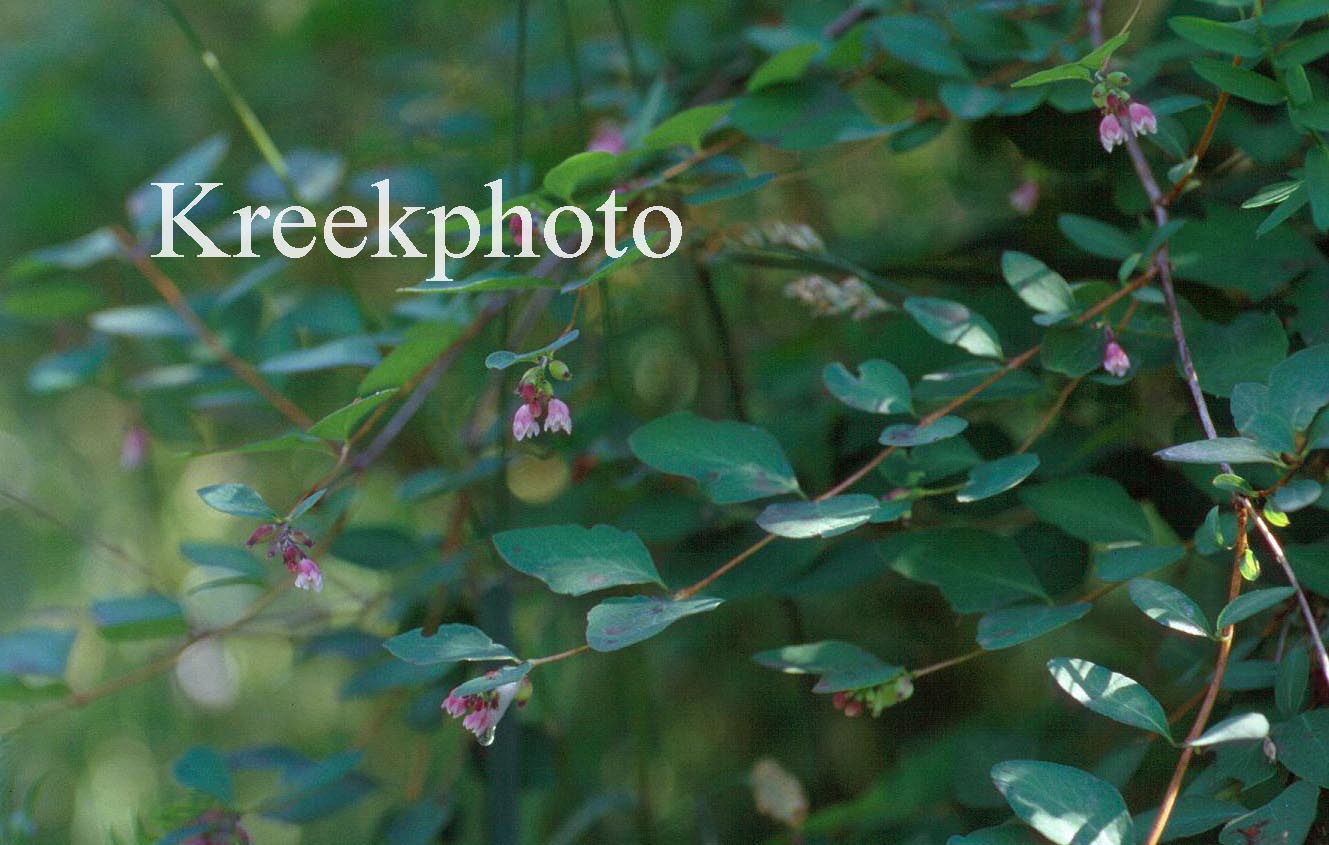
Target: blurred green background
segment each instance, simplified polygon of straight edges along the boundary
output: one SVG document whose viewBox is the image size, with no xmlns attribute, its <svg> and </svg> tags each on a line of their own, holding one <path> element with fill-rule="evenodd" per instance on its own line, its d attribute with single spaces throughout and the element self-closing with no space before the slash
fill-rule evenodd
<svg viewBox="0 0 1329 845">
<path fill-rule="evenodd" d="M 554 599 L 479 552 L 462 561 L 431 552 L 399 569 L 357 565 L 319 550 L 330 584 L 320 596 L 287 593 L 243 632 L 191 646 L 164 676 L 44 719 L 3 746 L 12 807 L 29 795 L 36 842 L 126 842 L 190 811 L 169 764 L 194 743 L 228 750 L 281 743 L 317 760 L 355 745 L 375 786 L 345 809 L 302 826 L 253 813 L 244 821 L 257 843 L 384 841 L 384 822 L 410 799 L 435 797 L 447 819 L 443 841 L 481 842 L 518 829 L 523 842 L 745 842 L 788 836 L 754 807 L 748 772 L 770 756 L 800 779 L 817 809 L 848 801 L 891 841 L 929 843 L 1008 815 L 987 774 L 992 763 L 1012 757 L 1085 760 L 1134 734 L 1072 711 L 1048 689 L 1044 661 L 1055 653 L 1139 665 L 1155 639 L 1142 625 L 1118 626 L 1124 595 L 1056 637 L 922 681 L 914 699 L 877 719 L 846 720 L 799 679 L 757 668 L 750 654 L 791 642 L 840 637 L 913 667 L 970 649 L 973 621 L 957 620 L 935 590 L 883 571 L 866 539 L 831 544 L 776 544 L 715 590 L 730 603 L 628 652 L 575 659 L 537 672 L 533 701 L 486 752 L 404 686 L 375 672 L 378 651 L 331 645 L 326 632 L 356 628 L 381 638 L 419 622 L 434 584 L 446 581 L 446 619 L 479 623 L 501 640 L 510 599 L 512 640 L 524 654 L 549 654 L 580 642 L 587 600 Z M 249 528 L 202 506 L 193 491 L 207 484 L 243 479 L 275 503 L 290 503 L 329 466 L 319 453 L 201 454 L 285 431 L 275 413 L 216 388 L 142 389 L 133 379 L 189 357 L 188 340 L 96 340 L 111 364 L 71 390 L 53 390 L 29 373 L 43 356 L 89 345 L 88 314 L 157 300 L 131 265 L 113 262 L 37 279 L 11 275 L 0 299 L 0 520 L 6 588 L 0 595 L 0 627 L 78 628 L 66 682 L 85 691 L 162 656 L 161 643 L 112 643 L 98 636 L 85 608 L 91 600 L 156 588 L 179 598 L 193 627 L 212 628 L 239 617 L 261 592 L 251 584 L 190 591 L 211 576 L 179 552 L 185 540 L 238 547 Z M 339 173 L 334 195 L 368 207 L 367 184 L 385 175 L 422 205 L 483 203 L 483 184 L 509 167 L 513 113 L 514 3 L 229 0 L 181 6 L 289 158 L 307 155 Z M 218 173 L 230 209 L 263 194 L 261 159 L 179 29 L 157 2 L 10 1 L 0 5 L 0 251 L 3 262 L 125 219 L 125 198 L 170 160 L 219 132 L 231 142 Z M 787 175 L 756 195 L 691 210 L 686 227 L 697 240 L 764 219 L 808 223 L 842 253 L 920 288 L 958 295 L 991 318 L 1013 350 L 1034 338 L 997 273 L 999 248 L 1030 248 L 1054 236 L 1052 220 L 1102 189 L 1079 165 L 1097 159 L 1092 129 L 1041 113 L 975 126 L 952 122 L 934 143 L 903 153 L 872 142 L 801 155 L 748 145 L 734 161 Z M 569 355 L 577 432 L 569 443 L 520 450 L 502 478 L 481 480 L 470 540 L 479 547 L 493 525 L 606 521 L 642 534 L 670 586 L 684 585 L 759 535 L 742 507 L 722 518 L 684 483 L 645 485 L 623 442 L 637 423 L 682 406 L 734 417 L 716 329 L 692 266 L 684 257 L 644 264 L 615 281 L 610 305 L 588 296 L 582 324 L 595 327 Z M 556 2 L 532 3 L 523 172 L 527 184 L 585 144 L 600 120 L 628 125 L 653 95 L 676 108 L 791 33 L 818 31 L 845 3 L 627 2 L 638 80 L 606 2 L 568 0 L 584 94 L 579 115 Z M 818 375 L 828 361 L 887 357 L 914 378 L 962 357 L 904 320 L 819 320 L 781 293 L 789 272 L 724 265 L 713 279 L 747 386 L 744 413 L 777 434 L 809 491 L 823 489 L 870 454 L 876 424 L 846 415 L 825 398 Z M 257 360 L 343 334 L 396 332 L 423 312 L 447 319 L 447 302 L 395 292 L 428 274 L 427 261 L 337 262 L 324 255 L 283 266 L 219 328 L 240 353 Z M 403 499 L 398 484 L 422 470 L 457 472 L 494 453 L 511 403 L 486 393 L 482 355 L 504 343 L 491 332 L 458 362 L 398 445 L 357 484 L 350 525 L 392 527 L 436 549 L 458 505 L 456 493 Z M 1185 523 L 1205 504 L 1177 499 L 1142 447 L 1167 442 L 1184 405 L 1142 380 L 1133 396 L 1086 385 L 1040 452 L 1049 474 L 1096 468 Z M 1084 546 L 993 506 L 990 519 L 1017 537 L 1053 593 L 1075 588 L 1087 564 Z M 1030 429 L 1050 392 L 1036 390 L 1023 402 L 974 412 L 971 441 L 983 456 L 1002 455 Z M 283 388 L 316 418 L 348 401 L 363 370 L 347 368 L 281 378 Z M 252 265 L 188 260 L 163 264 L 186 291 L 207 296 L 224 289 Z M 1167 700 L 1191 646 L 1174 642 L 1137 677 Z M 1051 186 L 1031 221 L 1020 220 L 1006 196 L 1031 175 Z M 121 467 L 124 434 L 140 424 L 152 433 L 149 460 L 134 470 Z M 905 92 L 866 90 L 861 100 L 884 120 L 915 106 Z M 1172 758 L 1152 748 L 1138 795 L 1131 806 L 1152 800 Z M 539 317 L 530 346 L 552 339 L 571 314 L 566 296 Z M 0 702 L 0 731 L 22 723 L 39 704 Z M 1192 595 L 1211 598 L 1219 583 L 1197 558 Z M 257 803 L 273 786 L 258 776 L 241 789 Z M 943 503 L 921 516 L 942 525 L 956 519 Z M 489 504 L 500 483 L 516 501 Z"/>
</svg>

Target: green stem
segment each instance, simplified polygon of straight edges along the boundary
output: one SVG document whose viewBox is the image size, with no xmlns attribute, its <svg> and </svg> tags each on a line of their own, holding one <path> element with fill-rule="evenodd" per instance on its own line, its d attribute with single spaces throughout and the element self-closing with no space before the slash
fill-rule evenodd
<svg viewBox="0 0 1329 845">
<path fill-rule="evenodd" d="M 584 109 L 584 85 L 572 17 L 567 0 L 556 0 L 561 18 L 564 38 L 564 47 L 569 68 L 573 97 L 573 107 L 576 120 L 584 142 L 588 139 L 590 129 Z"/>
<path fill-rule="evenodd" d="M 302 202 L 283 156 L 264 126 L 223 67 L 215 53 L 207 47 L 174 0 L 161 0 L 162 4 L 200 58 L 203 65 L 209 72 L 266 162 L 270 166 L 293 200 Z"/>
<path fill-rule="evenodd" d="M 528 0 L 519 0 L 517 7 L 517 45 L 515 61 L 513 97 L 514 107 L 510 169 L 513 192 L 520 192 L 520 168 L 523 154 L 525 107 L 525 81 L 527 54 Z"/>
<path fill-rule="evenodd" d="M 624 49 L 632 84 L 640 92 L 644 87 L 644 78 L 642 74 L 628 20 L 620 0 L 609 0 L 609 6 Z"/>
</svg>

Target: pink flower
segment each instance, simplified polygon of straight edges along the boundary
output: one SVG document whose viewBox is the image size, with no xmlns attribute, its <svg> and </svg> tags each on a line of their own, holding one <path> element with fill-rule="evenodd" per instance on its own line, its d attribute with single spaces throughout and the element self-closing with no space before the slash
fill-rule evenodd
<svg viewBox="0 0 1329 845">
<path fill-rule="evenodd" d="M 253 531 L 246 542 L 246 546 L 251 547 L 261 542 L 265 539 L 273 534 L 276 529 L 274 524 L 269 523 L 260 526 Z"/>
<path fill-rule="evenodd" d="M 454 718 L 464 715 L 468 710 L 467 699 L 463 697 L 457 696 L 454 692 L 450 692 L 443 704 L 443 708 L 448 714 Z"/>
<path fill-rule="evenodd" d="M 1107 343 L 1104 351 L 1102 366 L 1106 372 L 1116 377 L 1124 377 L 1130 369 L 1131 363 L 1125 351 L 1115 339 L 1110 339 Z"/>
<path fill-rule="evenodd" d="M 607 152 L 616 155 L 622 154 L 626 148 L 626 140 L 621 130 L 617 125 L 607 122 L 602 122 L 598 127 L 596 132 L 588 144 L 587 150 L 592 152 L 597 151 Z"/>
<path fill-rule="evenodd" d="M 1129 104 L 1128 115 L 1130 120 L 1132 132 L 1136 134 L 1151 134 L 1157 132 L 1157 120 L 1151 109 L 1143 103 L 1137 101 Z"/>
<path fill-rule="evenodd" d="M 1116 115 L 1107 113 L 1102 119 L 1099 126 L 1099 138 L 1105 150 L 1110 153 L 1116 146 L 1124 142 L 1125 138 L 1125 133 Z"/>
<path fill-rule="evenodd" d="M 520 249 L 525 250 L 529 244 L 529 240 L 523 218 L 520 214 L 513 214 L 508 219 L 509 234 Z M 532 237 L 537 233 L 539 224 L 533 212 L 531 218 L 530 233 Z"/>
<path fill-rule="evenodd" d="M 514 437 L 519 441 L 529 437 L 536 437 L 540 431 L 540 427 L 535 418 L 536 414 L 532 410 L 531 404 L 523 403 L 517 410 L 513 418 L 512 429 Z"/>
<path fill-rule="evenodd" d="M 1023 216 L 1029 216 L 1035 209 L 1039 199 L 1039 186 L 1037 181 L 1027 180 L 1010 193 L 1008 199 L 1011 208 Z"/>
<path fill-rule="evenodd" d="M 556 398 L 551 398 L 548 403 L 544 431 L 551 432 L 560 430 L 571 435 L 572 423 L 568 407 L 564 402 Z"/>
<path fill-rule="evenodd" d="M 323 585 L 323 576 L 320 568 L 316 562 L 310 558 L 304 557 L 298 562 L 296 570 L 295 586 L 300 589 L 311 590 L 321 592 Z"/>
<path fill-rule="evenodd" d="M 148 431 L 140 425 L 135 425 L 126 430 L 121 444 L 120 461 L 123 470 L 132 471 L 141 467 L 147 454 L 150 442 L 150 437 Z"/>
<path fill-rule="evenodd" d="M 453 718 L 463 717 L 463 727 L 474 734 L 482 746 L 492 744 L 497 726 L 515 699 L 519 707 L 523 706 L 530 689 L 529 679 L 523 679 L 502 685 L 488 691 L 459 697 L 454 690 L 449 693 L 442 706 Z"/>
</svg>

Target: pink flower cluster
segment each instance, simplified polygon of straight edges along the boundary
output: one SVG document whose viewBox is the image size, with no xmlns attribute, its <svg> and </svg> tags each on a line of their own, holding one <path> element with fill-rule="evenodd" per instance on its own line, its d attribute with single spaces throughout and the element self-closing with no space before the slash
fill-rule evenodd
<svg viewBox="0 0 1329 845">
<path fill-rule="evenodd" d="M 1157 132 L 1157 118 L 1148 106 L 1140 102 L 1132 102 L 1122 111 L 1119 99 L 1114 96 L 1108 96 L 1108 110 L 1099 123 L 1099 139 L 1105 150 L 1110 153 L 1116 146 L 1124 143 L 1127 138 L 1126 130 L 1121 119 L 1126 118 L 1132 135 L 1152 134 Z"/>
<path fill-rule="evenodd" d="M 870 711 L 872 716 L 877 717 L 882 711 L 911 697 L 914 690 L 912 679 L 908 674 L 903 674 L 878 686 L 837 692 L 833 695 L 832 704 L 847 717 L 853 718 Z"/>
<path fill-rule="evenodd" d="M 541 431 L 540 416 L 544 417 L 543 430 L 547 432 L 561 431 L 571 435 L 572 425 L 569 408 L 566 403 L 554 396 L 551 389 L 529 382 L 522 382 L 518 392 L 522 399 L 522 403 L 515 412 L 512 424 L 513 435 L 519 441 L 529 437 L 536 437 Z"/>
<path fill-rule="evenodd" d="M 442 707 L 451 717 L 463 719 L 463 727 L 474 734 L 481 745 L 487 746 L 493 743 L 497 725 L 515 700 L 519 709 L 523 708 L 530 696 L 531 684 L 528 678 L 518 680 L 484 692 L 458 696 L 454 688 L 443 702 Z M 498 673 L 494 670 L 486 673 L 486 677 L 494 677 Z"/>
<path fill-rule="evenodd" d="M 1123 377 L 1129 372 L 1131 365 L 1129 358 L 1124 350 L 1115 338 L 1109 338 L 1104 350 L 1102 365 L 1104 371 L 1116 377 Z"/>
<path fill-rule="evenodd" d="M 323 589 L 323 575 L 318 564 L 305 551 L 314 545 L 313 539 L 303 532 L 286 523 L 262 525 L 253 532 L 245 544 L 250 547 L 272 537 L 267 553 L 268 558 L 276 557 L 279 552 L 284 564 L 289 572 L 295 576 L 294 585 L 298 588 L 317 592 Z"/>
</svg>

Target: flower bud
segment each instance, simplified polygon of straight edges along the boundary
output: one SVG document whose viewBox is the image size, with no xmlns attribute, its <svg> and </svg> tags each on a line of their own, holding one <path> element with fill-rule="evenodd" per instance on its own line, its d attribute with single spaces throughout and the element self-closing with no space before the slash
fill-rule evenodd
<svg viewBox="0 0 1329 845">
<path fill-rule="evenodd" d="M 554 379 L 565 381 L 570 379 L 571 375 L 569 367 L 563 362 L 558 360 L 550 360 L 548 367 L 549 373 Z"/>
<path fill-rule="evenodd" d="M 261 542 L 272 534 L 277 527 L 273 524 L 269 523 L 260 526 L 253 531 L 246 542 L 246 546 L 251 547 Z"/>
<path fill-rule="evenodd" d="M 1107 83 L 1112 86 L 1119 88 L 1124 88 L 1129 86 L 1131 81 L 1129 77 L 1126 73 L 1119 71 L 1115 71 L 1107 74 Z"/>
</svg>

